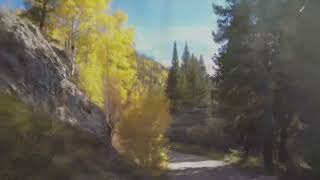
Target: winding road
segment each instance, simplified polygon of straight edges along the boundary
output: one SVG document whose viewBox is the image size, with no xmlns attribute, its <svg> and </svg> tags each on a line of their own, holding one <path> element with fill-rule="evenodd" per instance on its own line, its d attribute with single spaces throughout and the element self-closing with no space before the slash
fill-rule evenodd
<svg viewBox="0 0 320 180">
<path fill-rule="evenodd" d="M 168 176 L 168 180 L 277 180 L 273 177 L 262 177 L 255 174 L 251 173 L 239 168 L 231 166 L 222 161 L 211 160 L 207 158 L 199 156 L 194 155 L 175 152 L 170 152 L 170 161 L 169 168 L 170 170 Z"/>
</svg>

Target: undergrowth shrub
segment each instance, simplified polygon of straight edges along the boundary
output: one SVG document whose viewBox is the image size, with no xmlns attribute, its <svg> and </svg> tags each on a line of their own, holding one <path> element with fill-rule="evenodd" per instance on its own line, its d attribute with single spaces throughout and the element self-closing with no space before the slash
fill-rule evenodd
<svg viewBox="0 0 320 180">
<path fill-rule="evenodd" d="M 128 159 L 144 169 L 147 169 L 151 171 L 157 171 L 165 169 L 167 166 L 168 159 L 165 134 L 171 119 L 169 112 L 169 104 L 166 97 L 159 91 L 155 90 L 149 90 L 136 104 L 125 111 L 122 118 L 118 124 L 116 133 L 119 138 L 120 148 L 123 153 Z"/>
<path fill-rule="evenodd" d="M 0 95 L 0 180 L 77 180 L 85 178 L 88 179 L 102 180 L 119 178 L 112 172 L 107 152 L 106 147 L 94 138 L 87 134 L 63 123 L 51 119 L 48 115 L 34 111 L 13 97 Z"/>
</svg>

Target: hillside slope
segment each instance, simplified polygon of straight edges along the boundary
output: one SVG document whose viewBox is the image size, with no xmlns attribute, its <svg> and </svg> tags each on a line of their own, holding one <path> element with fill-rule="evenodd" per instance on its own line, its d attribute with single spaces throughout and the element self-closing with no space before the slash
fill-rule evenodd
<svg viewBox="0 0 320 180">
<path fill-rule="evenodd" d="M 159 88 L 165 88 L 166 83 L 168 74 L 168 69 L 167 69 L 161 64 L 157 62 L 151 58 L 147 57 L 143 55 L 137 55 L 138 75 L 138 78 L 141 83 L 146 86 L 149 86 Z"/>
<path fill-rule="evenodd" d="M 107 131 L 104 113 L 94 104 L 72 83 L 68 79 L 70 75 L 70 61 L 57 49 L 51 46 L 45 39 L 37 28 L 29 22 L 25 22 L 8 12 L 0 11 L 0 92 L 15 95 L 26 104 L 36 110 L 50 114 L 53 118 L 67 123 L 93 135 L 107 146 L 110 147 L 110 139 Z"/>
</svg>

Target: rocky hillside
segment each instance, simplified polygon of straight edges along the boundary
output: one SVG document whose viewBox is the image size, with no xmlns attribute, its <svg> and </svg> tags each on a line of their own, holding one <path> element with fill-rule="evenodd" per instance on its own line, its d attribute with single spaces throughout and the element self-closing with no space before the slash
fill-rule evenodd
<svg viewBox="0 0 320 180">
<path fill-rule="evenodd" d="M 55 48 L 48 43 L 35 26 L 16 17 L 8 12 L 0 11 L 0 92 L 7 94 L 11 94 L 16 96 L 26 104 L 36 110 L 49 113 L 53 118 L 67 123 L 93 135 L 107 146 L 110 146 L 109 133 L 107 131 L 104 114 L 98 107 L 88 100 L 88 98 L 71 82 L 68 79 L 70 75 L 70 61 L 63 55 L 64 53 Z"/>
<path fill-rule="evenodd" d="M 168 74 L 168 69 L 166 68 L 161 64 L 157 62 L 151 58 L 146 56 L 137 54 L 137 60 L 138 74 L 138 78 L 140 82 L 146 86 L 150 86 L 158 88 L 165 88 L 166 83 Z"/>
</svg>

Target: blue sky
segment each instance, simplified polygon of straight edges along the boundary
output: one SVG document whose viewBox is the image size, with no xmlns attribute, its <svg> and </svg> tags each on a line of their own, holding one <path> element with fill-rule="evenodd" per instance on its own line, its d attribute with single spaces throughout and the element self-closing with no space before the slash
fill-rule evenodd
<svg viewBox="0 0 320 180">
<path fill-rule="evenodd" d="M 167 66 L 169 66 L 171 62 L 173 43 L 176 39 L 178 43 L 178 49 L 180 57 L 185 43 L 187 41 L 191 51 L 196 55 L 203 54 L 209 71 L 212 72 L 212 63 L 211 58 L 218 48 L 219 46 L 213 42 L 211 33 L 216 27 L 216 17 L 212 10 L 212 3 L 216 2 L 220 3 L 224 0 L 113 0 L 112 5 L 113 9 L 116 10 L 120 9 L 126 12 L 129 17 L 128 25 L 136 29 L 136 40 L 135 45 L 138 51 L 153 57 L 158 61 Z M 0 4 L 12 7 L 23 7 L 22 0 L 0 0 Z"/>
<path fill-rule="evenodd" d="M 213 2 L 221 3 L 224 0 L 114 0 L 113 5 L 113 9 L 123 9 L 129 16 L 129 25 L 135 27 L 136 31 L 136 46 L 139 51 L 156 58 L 156 60 L 167 66 L 171 63 L 173 43 L 176 39 L 178 43 L 178 49 L 180 56 L 187 40 L 190 50 L 196 55 L 203 54 L 209 71 L 212 72 L 212 62 L 211 58 L 218 48 L 219 46 L 213 42 L 211 33 L 216 27 L 216 17 L 213 12 L 212 7 Z"/>
<path fill-rule="evenodd" d="M 11 7 L 18 8 L 23 7 L 23 0 L 0 0 L 0 5 L 2 6 Z"/>
</svg>

